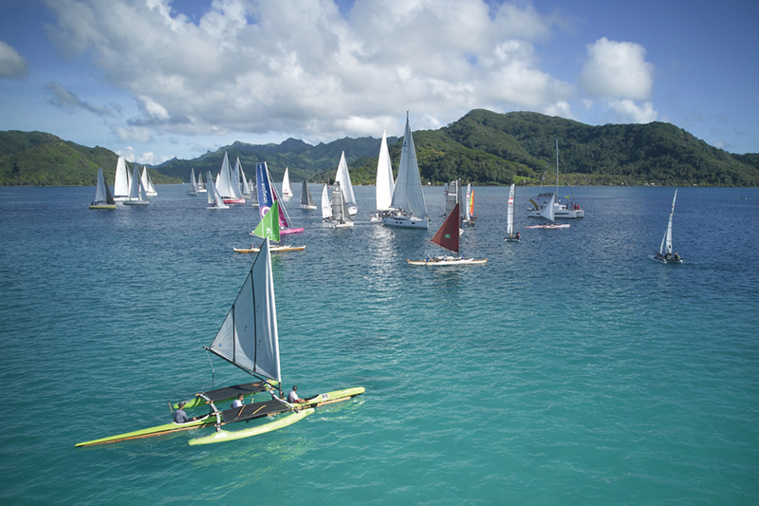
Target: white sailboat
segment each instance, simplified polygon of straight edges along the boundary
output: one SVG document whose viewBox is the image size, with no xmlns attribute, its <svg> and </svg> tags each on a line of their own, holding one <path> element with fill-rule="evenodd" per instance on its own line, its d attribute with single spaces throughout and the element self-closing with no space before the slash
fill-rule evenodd
<svg viewBox="0 0 759 506">
<path fill-rule="evenodd" d="M 197 178 L 197 192 L 200 193 L 205 193 L 208 191 L 207 190 L 203 181 L 203 179 L 202 172 L 199 172 Z"/>
<path fill-rule="evenodd" d="M 155 188 L 145 165 L 143 169 L 141 177 L 142 184 L 145 189 L 146 195 L 149 197 L 153 196 L 157 196 L 157 192 Z"/>
<path fill-rule="evenodd" d="M 145 189 L 142 183 L 137 165 L 135 164 L 131 180 L 130 190 L 127 199 L 123 201 L 123 204 L 128 205 L 147 205 L 150 203 L 146 194 Z"/>
<path fill-rule="evenodd" d="M 289 169 L 290 168 L 286 167 L 283 178 L 282 185 L 282 196 L 289 198 L 293 196 L 293 192 L 291 186 L 289 176 Z"/>
<path fill-rule="evenodd" d="M 394 191 L 395 185 L 393 178 L 392 167 L 387 142 L 386 131 L 383 131 L 383 136 L 381 142 L 377 165 L 375 194 L 376 198 L 376 211 L 371 217 L 371 222 L 381 222 L 383 215 L 391 209 L 392 197 Z"/>
<path fill-rule="evenodd" d="M 347 208 L 344 196 L 339 182 L 335 182 L 332 191 L 332 198 L 331 205 L 332 209 L 331 218 L 332 226 L 336 228 L 343 228 L 352 227 L 354 224 L 351 219 L 350 214 Z"/>
<path fill-rule="evenodd" d="M 300 205 L 301 209 L 316 210 L 317 208 L 308 188 L 308 184 L 307 181 L 303 181 L 303 186 L 302 190 L 301 203 Z"/>
<path fill-rule="evenodd" d="M 512 242 L 521 242 L 521 234 L 518 232 L 514 233 L 514 211 L 515 189 L 515 184 L 512 184 L 510 188 L 507 206 L 507 225 L 506 236 L 503 241 Z"/>
<path fill-rule="evenodd" d="M 108 186 L 105 182 L 102 168 L 98 168 L 98 179 L 95 198 L 89 206 L 90 209 L 102 209 L 113 210 L 117 208 L 114 198 Z"/>
<path fill-rule="evenodd" d="M 408 114 L 407 118 L 401 155 L 395 187 L 391 204 L 392 213 L 382 219 L 383 225 L 396 227 L 428 229 L 428 217 L 421 182 L 418 165 Z"/>
<path fill-rule="evenodd" d="M 352 216 L 357 214 L 358 209 L 355 196 L 352 185 L 344 152 L 342 151 L 335 178 L 335 182 L 340 184 L 348 212 Z"/>
<path fill-rule="evenodd" d="M 679 254 L 673 251 L 672 231 L 673 229 L 673 218 L 677 194 L 677 190 L 676 188 L 673 198 L 667 227 L 661 242 L 659 251 L 651 258 L 656 261 L 664 263 L 681 264 L 683 261 Z"/>
<path fill-rule="evenodd" d="M 570 228 L 569 224 L 555 222 L 555 214 L 556 206 L 554 205 L 556 197 L 554 193 L 550 193 L 546 202 L 546 205 L 541 208 L 540 213 L 540 217 L 541 217 L 548 221 L 542 223 L 524 227 L 530 229 L 551 229 Z"/>
<path fill-rule="evenodd" d="M 240 190 L 239 179 L 239 173 L 236 179 L 234 179 L 229 165 L 228 154 L 225 152 L 221 168 L 216 180 L 216 189 L 219 193 L 224 201 L 225 204 L 244 204 L 245 201 Z"/>
<path fill-rule="evenodd" d="M 534 207 L 528 209 L 527 217 L 542 217 L 541 211 L 546 205 L 553 194 L 554 217 L 567 219 L 572 218 L 584 218 L 584 210 L 573 200 L 566 204 L 561 203 L 559 197 L 559 166 L 558 139 L 556 139 L 556 191 L 551 193 L 539 193 L 535 200 L 530 200 Z"/>
<path fill-rule="evenodd" d="M 210 171 L 206 173 L 207 199 L 208 204 L 206 209 L 212 210 L 219 209 L 228 209 L 229 207 L 224 201 L 214 184 L 212 176 Z"/>
<path fill-rule="evenodd" d="M 190 181 L 191 189 L 187 191 L 187 194 L 191 196 L 197 196 L 198 192 L 198 185 L 195 176 L 194 168 L 191 168 L 191 172 Z"/>
<path fill-rule="evenodd" d="M 239 173 L 240 181 L 240 185 L 241 193 L 243 198 L 248 199 L 252 198 L 254 191 L 247 178 L 244 172 L 243 167 L 238 156 L 236 160 L 235 172 Z"/>
<path fill-rule="evenodd" d="M 131 180 L 124 157 L 120 156 L 117 162 L 117 166 L 115 174 L 114 187 L 113 193 L 114 199 L 117 202 L 126 200 L 128 198 L 131 184 Z"/>
<path fill-rule="evenodd" d="M 323 221 L 330 221 L 332 213 L 331 207 L 331 203 L 328 191 L 328 184 L 324 184 L 321 196 L 321 212 Z"/>
</svg>

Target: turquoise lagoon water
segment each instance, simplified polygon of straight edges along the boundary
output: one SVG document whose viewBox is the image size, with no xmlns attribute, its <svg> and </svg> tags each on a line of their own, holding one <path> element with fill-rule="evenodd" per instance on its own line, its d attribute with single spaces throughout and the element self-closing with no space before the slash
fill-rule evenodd
<svg viewBox="0 0 759 506">
<path fill-rule="evenodd" d="M 0 188 L 0 378 L 6 415 L 0 437 L 0 498 L 4 503 L 161 504 L 222 500 L 227 503 L 394 504 L 748 504 L 759 496 L 759 189 L 680 188 L 675 219 L 675 248 L 687 262 L 680 266 L 660 265 L 647 258 L 662 240 L 673 188 L 574 188 L 588 216 L 565 230 L 524 230 L 526 209 L 537 188 L 518 188 L 516 222 L 524 237 L 522 244 L 503 243 L 507 188 L 476 188 L 477 228 L 468 228 L 462 238 L 465 255 L 489 258 L 487 265 L 440 269 L 407 266 L 406 260 L 439 252 L 427 241 L 442 221 L 443 195 L 441 187 L 424 188 L 432 220 L 430 231 L 393 230 L 369 223 L 374 187 L 356 187 L 360 210 L 353 230 L 324 228 L 315 212 L 298 209 L 299 193 L 288 203 L 292 220 L 307 231 L 288 242 L 307 245 L 305 252 L 273 256 L 283 377 L 305 394 L 363 385 L 367 392 L 351 402 L 325 407 L 293 426 L 263 436 L 207 447 L 189 447 L 193 432 L 83 449 L 73 447 L 78 442 L 169 421 L 168 402 L 202 389 L 248 379 L 234 367 L 208 356 L 201 346 L 211 343 L 254 258 L 231 250 L 258 241 L 247 235 L 257 222 L 257 209 L 241 205 L 225 211 L 206 211 L 204 198 L 186 196 L 187 185 L 164 185 L 148 207 L 105 212 L 87 209 L 95 188 Z"/>
</svg>

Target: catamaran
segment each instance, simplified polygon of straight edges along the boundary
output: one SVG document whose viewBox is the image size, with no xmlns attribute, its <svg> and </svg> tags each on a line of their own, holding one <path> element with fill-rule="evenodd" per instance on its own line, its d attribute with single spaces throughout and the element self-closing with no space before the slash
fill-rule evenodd
<svg viewBox="0 0 759 506">
<path fill-rule="evenodd" d="M 95 198 L 89 206 L 90 209 L 102 209 L 113 210 L 117 208 L 114 198 L 109 187 L 105 182 L 102 168 L 98 168 L 98 179 Z"/>
<path fill-rule="evenodd" d="M 145 429 L 80 443 L 75 446 L 89 446 L 154 436 L 212 425 L 217 428 L 214 433 L 189 440 L 189 445 L 197 445 L 224 442 L 258 435 L 287 426 L 313 413 L 317 406 L 348 400 L 365 392 L 363 386 L 323 393 L 306 399 L 303 403 L 291 404 L 283 399 L 277 319 L 269 241 L 267 236 L 226 317 L 210 346 L 205 349 L 255 377 L 258 381 L 197 393 L 191 400 L 171 405 L 172 409 L 188 409 L 209 407 L 211 411 L 185 423 L 174 422 Z M 221 410 L 216 406 L 233 400 L 240 394 L 247 398 L 258 393 L 270 395 L 270 400 L 256 401 L 236 407 Z M 232 423 L 267 418 L 273 415 L 279 415 L 272 420 L 233 432 L 222 429 Z M 267 223 L 262 226 L 262 234 L 273 234 L 278 222 L 275 213 L 270 213 Z"/>
<path fill-rule="evenodd" d="M 226 151 L 225 153 L 219 174 L 217 176 L 215 186 L 224 201 L 225 204 L 244 204 L 245 200 L 240 189 L 239 180 L 239 172 L 235 178 L 232 174 L 229 164 L 228 155 Z"/>
<path fill-rule="evenodd" d="M 673 227 L 673 218 L 677 194 L 677 190 L 676 188 L 673 198 L 667 227 L 661 242 L 659 251 L 655 255 L 651 257 L 653 260 L 667 264 L 682 264 L 683 261 L 679 254 L 673 251 L 672 233 Z"/>
<path fill-rule="evenodd" d="M 284 235 L 298 233 L 302 233 L 304 228 L 296 228 L 292 226 L 292 222 L 286 209 L 283 201 L 279 197 L 275 185 L 271 184 L 271 177 L 266 162 L 260 162 L 256 164 L 256 184 L 259 206 L 259 213 L 262 219 L 268 212 L 275 200 L 279 202 L 278 210 L 279 218 L 280 234 Z M 249 235 L 255 235 L 252 231 Z"/>
<path fill-rule="evenodd" d="M 407 112 L 407 117 L 403 143 L 397 177 L 392 199 L 390 213 L 382 218 L 382 225 L 395 227 L 428 229 L 428 218 L 413 139 Z"/>
<path fill-rule="evenodd" d="M 534 207 L 528 209 L 527 217 L 542 217 L 541 212 L 553 195 L 553 200 L 554 214 L 555 218 L 584 218 L 584 210 L 573 200 L 565 204 L 561 203 L 559 197 L 559 164 L 558 139 L 556 139 L 556 191 L 549 193 L 540 193 L 535 200 L 531 199 L 530 200 Z"/>
<path fill-rule="evenodd" d="M 570 224 L 558 223 L 555 220 L 555 214 L 556 206 L 554 205 L 555 199 L 555 194 L 551 193 L 546 203 L 547 204 L 540 209 L 540 216 L 548 221 L 538 224 L 529 226 L 525 226 L 525 228 L 532 229 L 554 229 L 569 228 Z"/>
<path fill-rule="evenodd" d="M 353 216 L 357 214 L 358 208 L 349 173 L 344 151 L 342 151 L 341 156 L 336 173 L 335 183 L 340 185 L 346 203 L 346 207 L 350 215 Z"/>
<path fill-rule="evenodd" d="M 344 228 L 353 227 L 354 224 L 350 216 L 341 187 L 340 183 L 336 181 L 332 190 L 332 195 L 331 208 L 332 206 L 331 223 L 334 228 Z"/>
<path fill-rule="evenodd" d="M 120 156 L 117 162 L 117 167 L 115 173 L 114 188 L 113 192 L 114 200 L 118 202 L 126 200 L 128 198 L 131 185 L 131 180 L 124 157 Z"/>
<path fill-rule="evenodd" d="M 460 253 L 460 205 L 458 202 L 433 237 L 430 242 L 450 251 L 457 255 Z M 487 259 L 479 259 L 467 258 L 463 256 L 452 256 L 446 255 L 442 256 L 427 257 L 425 260 L 418 261 L 414 260 L 407 260 L 408 264 L 419 266 L 436 266 L 459 265 L 475 265 L 487 263 Z"/>
<path fill-rule="evenodd" d="M 308 210 L 316 210 L 317 208 L 310 192 L 308 188 L 308 183 L 304 179 L 303 184 L 302 191 L 300 208 Z"/>
<path fill-rule="evenodd" d="M 148 205 L 150 202 L 147 197 L 145 189 L 142 183 L 137 165 L 135 164 L 131 180 L 129 194 L 126 200 L 122 201 L 124 205 Z"/>
<path fill-rule="evenodd" d="M 383 136 L 381 142 L 377 165 L 375 193 L 376 201 L 376 212 L 371 215 L 371 222 L 380 223 L 384 215 L 388 214 L 391 208 L 392 198 L 395 186 L 393 178 L 392 167 L 387 142 L 386 131 L 383 131 Z"/>
<path fill-rule="evenodd" d="M 503 241 L 512 242 L 521 242 L 521 234 L 518 232 L 514 233 L 514 210 L 515 188 L 515 184 L 512 184 L 510 188 L 507 206 L 507 225 L 506 236 Z"/>
<path fill-rule="evenodd" d="M 146 166 L 143 166 L 143 169 L 141 177 L 142 184 L 145 189 L 146 195 L 149 197 L 153 196 L 157 196 L 157 192 L 148 172 Z"/>
<path fill-rule="evenodd" d="M 206 209 L 212 210 L 221 209 L 228 209 L 229 207 L 223 200 L 223 199 L 216 188 L 210 171 L 206 172 L 207 185 L 207 205 Z"/>
<path fill-rule="evenodd" d="M 293 192 L 291 186 L 289 176 L 289 169 L 290 168 L 286 167 L 283 177 L 282 186 L 282 197 L 289 198 L 293 196 Z"/>
<path fill-rule="evenodd" d="M 198 185 L 196 181 L 195 176 L 194 168 L 191 168 L 190 184 L 191 186 L 190 190 L 187 191 L 187 194 L 191 196 L 197 196 L 198 192 Z"/>
</svg>

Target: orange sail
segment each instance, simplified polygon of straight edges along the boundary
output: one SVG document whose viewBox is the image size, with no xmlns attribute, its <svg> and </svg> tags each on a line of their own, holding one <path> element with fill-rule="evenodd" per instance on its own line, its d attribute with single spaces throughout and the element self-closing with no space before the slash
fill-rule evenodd
<svg viewBox="0 0 759 506">
<path fill-rule="evenodd" d="M 451 251 L 458 254 L 459 250 L 459 217 L 460 215 L 459 202 L 455 206 L 431 240 L 431 242 Z"/>
</svg>

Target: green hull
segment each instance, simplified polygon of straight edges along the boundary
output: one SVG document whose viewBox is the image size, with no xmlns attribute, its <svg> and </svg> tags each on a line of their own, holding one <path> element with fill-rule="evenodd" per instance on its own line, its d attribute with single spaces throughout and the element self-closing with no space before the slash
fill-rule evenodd
<svg viewBox="0 0 759 506">
<path fill-rule="evenodd" d="M 216 416 L 205 416 L 204 418 L 183 424 L 169 423 L 135 431 L 76 444 L 76 447 L 90 446 L 163 435 L 170 433 L 193 429 L 201 427 L 216 424 Z M 351 398 L 364 393 L 364 387 L 354 387 L 320 394 L 307 400 L 307 402 L 298 404 L 298 408 L 313 408 L 329 404 L 348 400 Z"/>
<path fill-rule="evenodd" d="M 210 435 L 189 440 L 189 445 L 201 445 L 218 443 L 237 440 L 262 434 L 286 427 L 300 420 L 314 412 L 314 408 L 309 408 L 285 415 L 278 416 L 276 420 L 251 428 L 235 431 L 228 431 L 220 430 Z"/>
<path fill-rule="evenodd" d="M 193 429 L 215 423 L 216 419 L 212 416 L 207 416 L 199 420 L 193 421 L 183 424 L 177 424 L 173 422 L 144 429 L 89 441 L 75 444 L 76 447 L 81 447 L 112 443 L 122 441 L 151 437 L 176 432 Z"/>
</svg>

